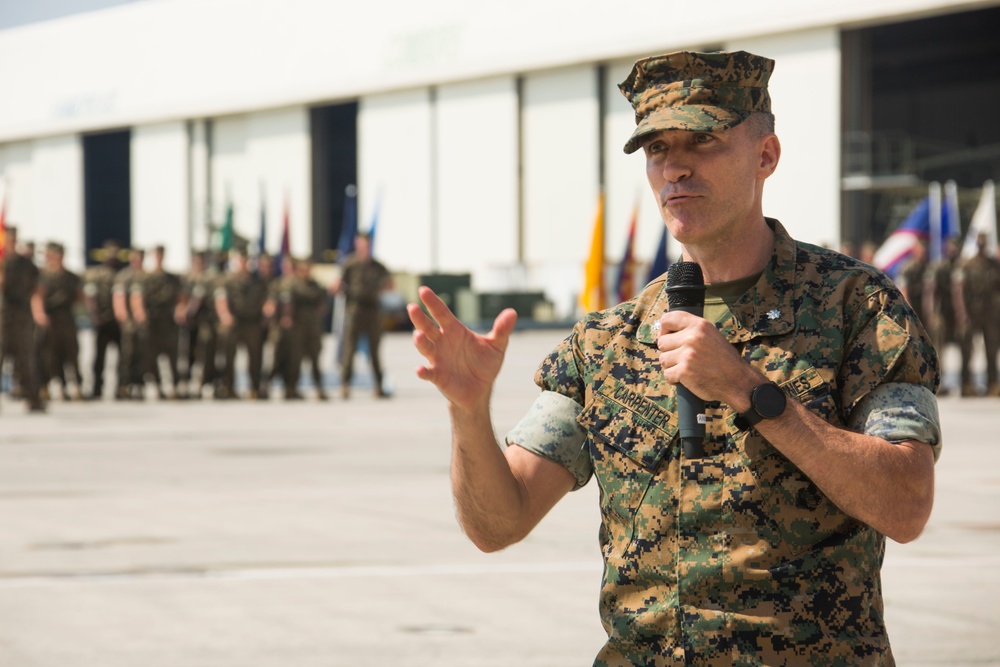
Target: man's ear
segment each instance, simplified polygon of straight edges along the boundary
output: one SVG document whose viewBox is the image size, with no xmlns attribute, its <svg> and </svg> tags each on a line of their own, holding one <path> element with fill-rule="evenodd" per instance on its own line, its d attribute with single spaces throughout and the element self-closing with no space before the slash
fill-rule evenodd
<svg viewBox="0 0 1000 667">
<path fill-rule="evenodd" d="M 759 153 L 760 157 L 759 170 L 760 178 L 765 179 L 774 173 L 780 159 L 781 151 L 780 142 L 775 134 L 769 134 L 760 139 L 760 148 Z"/>
</svg>

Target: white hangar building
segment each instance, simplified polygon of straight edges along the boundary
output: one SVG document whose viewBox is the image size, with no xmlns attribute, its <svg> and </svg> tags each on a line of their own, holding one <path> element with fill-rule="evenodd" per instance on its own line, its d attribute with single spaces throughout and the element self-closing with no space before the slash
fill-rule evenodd
<svg viewBox="0 0 1000 667">
<path fill-rule="evenodd" d="M 563 317 L 574 314 L 600 191 L 606 194 L 606 251 L 611 262 L 621 258 L 634 205 L 640 200 L 636 258 L 649 262 L 663 228 L 644 176 L 642 153 L 626 157 L 621 149 L 634 124 L 632 111 L 616 87 L 638 57 L 682 49 L 751 51 L 777 60 L 771 91 L 784 156 L 766 191 L 765 210 L 804 240 L 831 245 L 881 239 L 902 201 L 933 179 L 956 179 L 960 187 L 977 187 L 1000 172 L 1000 3 L 977 0 L 726 0 L 620 5 L 589 0 L 510 0 L 495 2 L 373 0 L 363 3 L 290 0 L 34 0 L 0 6 L 0 168 L 9 223 L 19 224 L 23 237 L 64 242 L 69 265 L 79 269 L 108 237 L 140 247 L 164 243 L 170 268 L 186 269 L 192 249 L 209 245 L 209 223 L 218 224 L 231 202 L 239 235 L 256 241 L 265 215 L 267 248 L 276 251 L 287 210 L 292 252 L 323 260 L 336 245 L 345 216 L 347 186 L 357 184 L 356 216 L 362 230 L 377 216 L 376 255 L 394 270 L 418 273 L 471 273 L 474 289 L 487 292 L 543 290 Z"/>
</svg>

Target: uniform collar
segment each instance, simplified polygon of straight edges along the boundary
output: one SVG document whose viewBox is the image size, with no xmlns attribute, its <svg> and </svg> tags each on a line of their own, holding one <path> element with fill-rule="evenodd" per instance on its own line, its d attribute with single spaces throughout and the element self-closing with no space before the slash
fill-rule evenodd
<svg viewBox="0 0 1000 667">
<path fill-rule="evenodd" d="M 763 336 L 775 336 L 787 333 L 795 328 L 795 305 L 796 243 L 777 220 L 766 218 L 767 223 L 775 232 L 775 245 L 771 259 L 755 285 L 732 307 L 730 315 L 718 325 L 721 333 L 732 343 L 745 342 L 753 338 Z M 645 314 L 637 331 L 637 341 L 654 345 L 659 334 L 659 319 L 667 309 L 667 299 L 664 275 L 649 284 L 647 290 L 656 292 L 655 298 Z"/>
</svg>

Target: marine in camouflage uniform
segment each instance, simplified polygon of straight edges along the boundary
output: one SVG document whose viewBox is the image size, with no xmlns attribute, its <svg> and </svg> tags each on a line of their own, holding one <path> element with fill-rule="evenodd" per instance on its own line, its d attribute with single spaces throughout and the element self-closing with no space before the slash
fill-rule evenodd
<svg viewBox="0 0 1000 667">
<path fill-rule="evenodd" d="M 295 261 L 295 270 L 291 280 L 285 283 L 285 293 L 281 300 L 289 305 L 292 322 L 290 330 L 291 337 L 289 366 L 291 370 L 289 379 L 291 387 L 297 387 L 303 359 L 309 362 L 316 394 L 318 400 L 327 400 L 327 395 L 324 389 L 320 357 L 322 342 L 323 317 L 327 307 L 327 290 L 318 283 L 311 275 L 312 264 L 308 259 Z"/>
<path fill-rule="evenodd" d="M 639 61 L 621 88 L 637 111 L 637 128 L 625 151 L 644 150 L 648 177 L 668 229 L 707 277 L 706 318 L 670 309 L 662 276 L 629 302 L 586 316 L 540 366 L 535 379 L 543 391 L 525 418 L 508 434 L 506 451 L 499 451 L 489 413 L 489 395 L 517 316 L 504 310 L 486 336 L 463 328 L 440 299 L 424 286 L 419 294 L 431 317 L 411 303 L 415 347 L 428 360 L 417 375 L 434 383 L 449 401 L 453 432 L 452 479 L 460 521 L 470 538 L 484 551 L 498 550 L 523 538 L 564 494 L 597 478 L 602 521 L 599 537 L 605 566 L 599 607 L 608 638 L 595 666 L 668 665 L 893 665 L 885 627 L 879 574 L 886 536 L 904 542 L 916 538 L 929 516 L 940 435 L 934 391 L 939 381 L 936 354 L 912 309 L 886 275 L 845 255 L 793 240 L 779 223 L 762 215 L 763 184 L 779 163 L 780 149 L 770 118 L 765 87 L 774 61 L 741 52 L 733 54 L 674 54 Z M 679 442 L 677 383 L 705 399 L 704 455 L 688 456 Z"/>
<path fill-rule="evenodd" d="M 961 263 L 954 276 L 954 289 L 962 356 L 961 375 L 962 396 L 971 396 L 976 394 L 971 375 L 971 362 L 975 337 L 982 336 L 986 357 L 985 364 L 988 396 L 1000 396 L 1000 385 L 998 379 L 997 355 L 1000 348 L 1000 333 L 998 325 L 995 299 L 1000 292 L 1000 262 L 987 254 L 985 233 L 977 238 L 978 248 L 977 255 Z"/>
<path fill-rule="evenodd" d="M 250 381 L 247 397 L 253 399 L 266 397 L 267 393 L 262 384 L 262 331 L 263 308 L 267 294 L 267 286 L 263 279 L 249 271 L 247 252 L 239 250 L 236 254 L 236 269 L 225 277 L 216 291 L 215 301 L 220 323 L 219 335 L 225 350 L 225 365 L 219 398 L 236 398 L 235 385 L 235 361 L 238 346 L 242 345 L 247 351 Z"/>
<path fill-rule="evenodd" d="M 299 372 L 293 368 L 292 359 L 295 321 L 292 313 L 291 296 L 291 286 L 295 279 L 294 260 L 289 254 L 283 254 L 280 260 L 281 273 L 268 283 L 268 298 L 264 308 L 268 324 L 267 338 L 271 352 L 271 363 L 268 373 L 269 383 L 273 383 L 275 379 L 281 378 L 284 389 L 284 399 L 289 400 L 299 400 L 303 398 L 298 389 Z"/>
<path fill-rule="evenodd" d="M 102 256 L 100 265 L 89 268 L 84 274 L 84 300 L 94 333 L 95 346 L 93 360 L 91 390 L 88 397 L 99 400 L 103 394 L 107 348 L 113 344 L 121 356 L 121 330 L 115 315 L 113 303 L 113 290 L 115 278 L 120 268 L 118 254 L 120 249 L 117 243 L 107 242 L 101 250 Z"/>
<path fill-rule="evenodd" d="M 44 412 L 44 404 L 41 399 L 35 347 L 35 333 L 36 323 L 43 325 L 47 324 L 43 306 L 44 289 L 40 282 L 40 272 L 32 260 L 16 251 L 17 229 L 13 226 L 6 228 L 4 240 L 5 245 L 0 280 L 2 284 L 2 322 L 0 326 L 0 340 L 3 344 L 0 359 L 12 359 L 14 370 L 21 386 L 21 393 L 30 412 Z"/>
<path fill-rule="evenodd" d="M 957 267 L 960 248 L 957 239 L 953 237 L 946 240 L 943 258 L 929 264 L 924 277 L 924 312 L 927 316 L 926 327 L 942 362 L 946 345 L 959 343 L 957 332 L 956 312 L 953 294 L 953 274 Z M 950 390 L 942 384 L 938 393 L 943 396 Z M 942 377 L 947 374 L 942 370 Z"/>
<path fill-rule="evenodd" d="M 142 364 L 144 379 L 153 381 L 160 399 L 181 397 L 178 358 L 180 335 L 178 320 L 183 318 L 178 308 L 181 302 L 182 287 L 180 277 L 165 270 L 163 263 L 165 250 L 163 246 L 156 246 L 153 251 L 153 268 L 133 283 L 130 294 L 131 308 L 137 324 L 141 347 L 145 354 Z M 171 376 L 172 393 L 168 394 L 165 390 L 159 362 L 160 358 L 165 356 Z"/>
<path fill-rule="evenodd" d="M 53 378 L 58 380 L 63 400 L 82 399 L 82 379 L 79 363 L 79 340 L 74 308 L 82 299 L 82 280 L 77 274 L 66 269 L 63 263 L 64 249 L 60 243 L 49 243 L 46 248 L 46 267 L 40 276 L 44 290 L 44 307 L 48 322 L 48 326 L 39 328 L 38 338 L 40 385 L 43 390 L 47 388 Z M 76 389 L 70 394 L 66 371 L 67 367 L 70 371 Z"/>
<path fill-rule="evenodd" d="M 184 320 L 188 338 L 187 367 L 184 378 L 189 382 L 188 395 L 199 399 L 205 386 L 214 386 L 219 378 L 218 367 L 216 360 L 218 347 L 218 318 L 214 301 L 214 296 L 221 282 L 223 275 L 222 270 L 207 266 L 209 257 L 209 253 L 196 253 L 192 269 L 185 277 L 183 282 L 182 301 L 184 305 Z"/>
<path fill-rule="evenodd" d="M 928 265 L 926 248 L 922 242 L 917 242 L 914 247 L 912 256 L 904 265 L 900 271 L 897 282 L 899 289 L 916 314 L 920 322 L 926 325 L 930 321 L 924 307 L 925 275 Z"/>
<path fill-rule="evenodd" d="M 145 251 L 136 247 L 129 250 L 129 264 L 115 275 L 112 293 L 112 299 L 115 316 L 121 330 L 121 342 L 118 369 L 118 383 L 115 397 L 120 400 L 125 399 L 143 400 L 144 396 L 144 366 L 146 355 L 144 347 L 145 340 L 140 334 L 139 324 L 133 317 L 131 296 L 133 289 L 141 280 L 144 274 L 143 266 Z"/>
<path fill-rule="evenodd" d="M 382 327 L 379 301 L 381 293 L 391 286 L 391 276 L 385 266 L 371 257 L 370 238 L 366 235 L 358 235 L 355 239 L 355 251 L 345 260 L 339 280 L 333 290 L 346 294 L 346 307 L 341 355 L 341 395 L 346 399 L 349 395 L 353 372 L 353 364 L 359 340 L 363 336 L 367 337 L 374 382 L 374 394 L 381 398 L 388 396 L 383 389 L 383 375 L 380 356 L 380 346 Z"/>
</svg>

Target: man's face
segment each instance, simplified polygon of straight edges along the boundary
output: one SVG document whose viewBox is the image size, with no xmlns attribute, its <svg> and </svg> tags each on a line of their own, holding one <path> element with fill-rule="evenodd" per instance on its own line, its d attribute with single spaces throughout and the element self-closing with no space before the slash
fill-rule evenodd
<svg viewBox="0 0 1000 667">
<path fill-rule="evenodd" d="M 693 132 L 677 130 L 660 131 L 644 144 L 647 177 L 660 208 L 661 214 L 672 236 L 682 244 L 707 245 L 727 242 L 739 225 L 759 218 L 762 182 L 773 170 L 780 152 L 775 136 L 757 138 L 746 122 L 731 129 L 711 132 Z"/>
<path fill-rule="evenodd" d="M 356 255 L 367 258 L 370 254 L 370 242 L 368 238 L 359 236 L 355 240 L 354 244 Z"/>
</svg>

